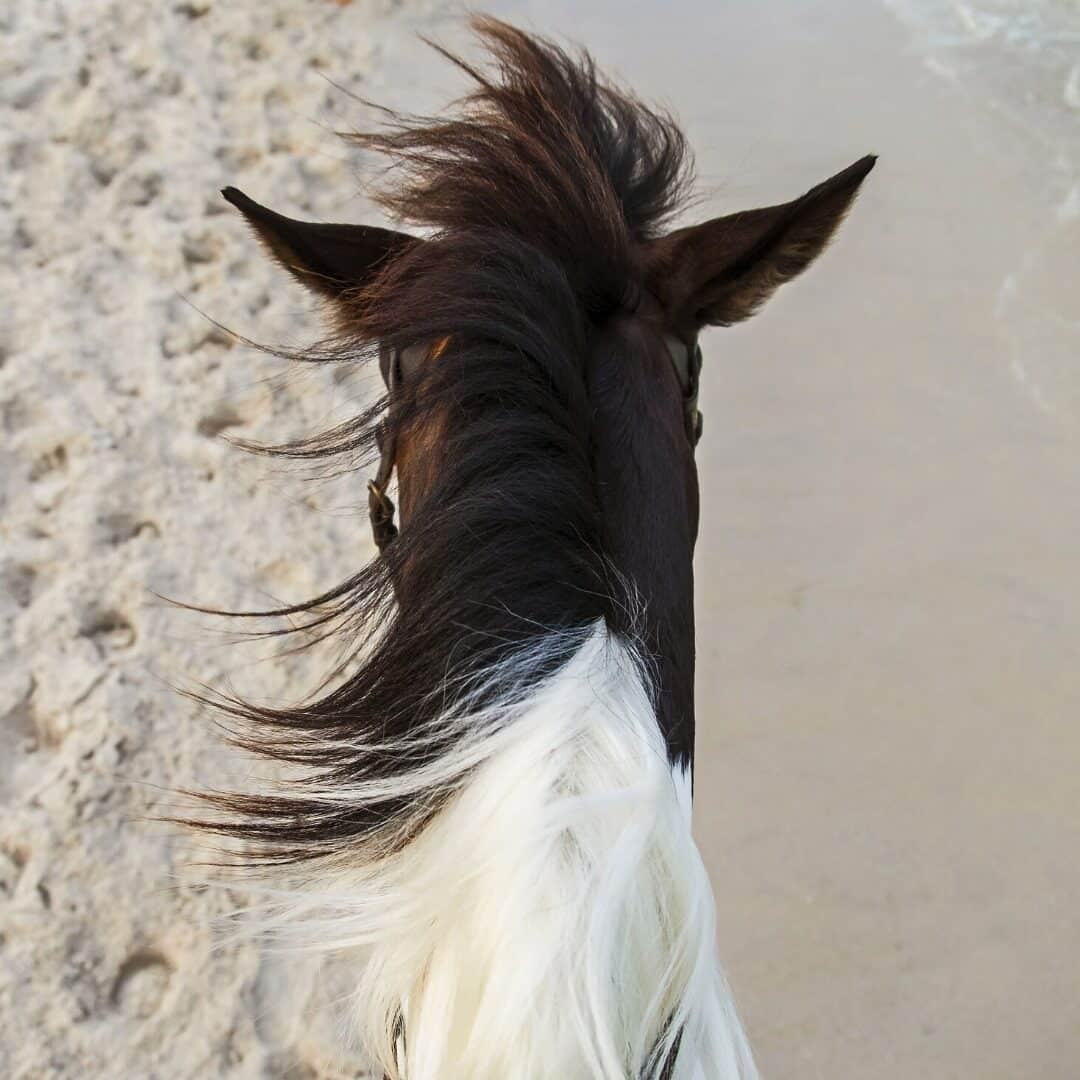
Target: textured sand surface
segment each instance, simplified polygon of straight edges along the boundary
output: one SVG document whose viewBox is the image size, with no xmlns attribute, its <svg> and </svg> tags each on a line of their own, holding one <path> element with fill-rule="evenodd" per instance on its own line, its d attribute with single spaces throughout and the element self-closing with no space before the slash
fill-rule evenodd
<svg viewBox="0 0 1080 1080">
<path fill-rule="evenodd" d="M 724 955 L 765 1076 L 818 1078 L 1075 1078 L 1080 1072 L 1077 978 L 1080 813 L 1077 640 L 1080 635 L 1080 305 L 1080 64 L 1075 0 L 915 0 L 651 5 L 505 0 L 491 10 L 584 42 L 642 93 L 675 106 L 697 151 L 709 211 L 788 198 L 870 149 L 883 157 L 834 249 L 751 325 L 707 337 L 699 585 L 698 827 L 718 890 Z M 0 10 L 0 1078 L 362 1076 L 337 1050 L 332 1027 L 300 1020 L 307 989 L 296 966 L 214 932 L 236 897 L 202 887 L 191 839 L 147 820 L 177 807 L 174 789 L 241 783 L 253 767 L 223 750 L 205 717 L 162 680 L 197 679 L 271 699 L 300 696 L 322 670 L 318 657 L 276 659 L 266 645 L 232 647 L 218 623 L 164 607 L 151 592 L 230 607 L 299 599 L 336 582 L 370 554 L 361 477 L 315 486 L 228 447 L 222 434 L 279 439 L 340 417 L 367 387 L 328 372 L 291 373 L 220 334 L 186 301 L 258 340 L 304 344 L 319 333 L 316 309 L 265 259 L 216 191 L 227 182 L 297 217 L 372 221 L 351 156 L 329 130 L 363 121 L 358 106 L 326 80 L 392 105 L 438 104 L 457 83 L 414 42 L 417 27 L 456 40 L 441 4 L 314 0 L 151 2 L 21 0 Z"/>
<path fill-rule="evenodd" d="M 326 1066 L 317 1033 L 292 1031 L 286 978 L 251 945 L 212 949 L 212 921 L 232 900 L 196 885 L 191 840 L 142 819 L 177 807 L 170 788 L 226 784 L 244 767 L 224 753 L 206 719 L 161 680 L 231 681 L 262 696 L 294 695 L 315 677 L 309 660 L 254 664 L 259 651 L 228 649 L 219 625 L 163 607 L 149 590 L 197 602 L 252 606 L 274 597 L 301 597 L 340 578 L 369 555 L 366 521 L 336 511 L 361 504 L 362 478 L 340 490 L 307 487 L 226 446 L 220 433 L 273 436 L 315 429 L 333 408 L 362 392 L 320 374 L 274 381 L 281 367 L 232 344 L 183 299 L 266 341 L 308 341 L 318 330 L 312 307 L 266 260 L 217 190 L 228 182 L 299 214 L 355 213 L 355 164 L 329 130 L 356 118 L 356 106 L 320 76 L 382 95 L 394 46 L 414 32 L 395 4 L 47 2 L 34 1 L 0 12 L 5 71 L 0 82 L 0 228 L 2 232 L 0 370 L 0 1077 L 299 1077 Z"/>
</svg>

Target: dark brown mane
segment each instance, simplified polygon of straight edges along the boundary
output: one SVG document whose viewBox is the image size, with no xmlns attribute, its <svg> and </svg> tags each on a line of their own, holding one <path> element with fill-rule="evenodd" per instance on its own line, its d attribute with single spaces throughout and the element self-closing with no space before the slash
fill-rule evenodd
<svg viewBox="0 0 1080 1080">
<path fill-rule="evenodd" d="M 212 828 L 255 841 L 269 859 L 290 859 L 329 853 L 392 828 L 402 839 L 440 806 L 438 790 L 408 807 L 396 799 L 354 811 L 313 794 L 367 776 L 391 777 L 451 749 L 432 724 L 460 699 L 474 706 L 508 691 L 505 686 L 477 686 L 477 680 L 542 638 L 550 644 L 532 663 L 533 680 L 560 667 L 576 650 L 589 627 L 602 619 L 650 662 L 652 649 L 642 646 L 634 586 L 608 551 L 594 469 L 593 416 L 585 368 L 595 327 L 615 310 L 632 303 L 642 287 L 637 251 L 675 209 L 688 172 L 682 135 L 670 120 L 600 81 L 588 56 L 576 57 L 496 21 L 475 23 L 495 63 L 491 74 L 451 56 L 477 83 L 452 119 L 393 118 L 387 131 L 353 137 L 395 162 L 380 201 L 398 217 L 434 230 L 433 240 L 399 250 L 339 310 L 339 336 L 329 346 L 304 358 L 369 363 L 377 350 L 452 338 L 430 375 L 387 410 L 385 400 L 338 428 L 298 442 L 262 449 L 292 457 L 372 456 L 379 423 L 390 436 L 450 413 L 433 488 L 388 551 L 341 585 L 313 600 L 260 615 L 305 615 L 302 627 L 380 629 L 377 643 L 348 679 L 318 700 L 292 708 L 264 708 L 233 700 L 216 702 L 238 721 L 240 745 L 305 767 L 308 775 L 277 796 L 211 796 L 223 816 Z"/>
</svg>

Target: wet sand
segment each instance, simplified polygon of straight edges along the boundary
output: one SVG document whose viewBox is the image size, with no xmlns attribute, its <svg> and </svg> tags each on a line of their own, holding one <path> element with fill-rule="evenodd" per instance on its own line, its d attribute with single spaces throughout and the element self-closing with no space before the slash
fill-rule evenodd
<svg viewBox="0 0 1080 1080">
<path fill-rule="evenodd" d="M 1080 114 L 1066 101 L 1068 71 L 1001 43 L 1025 7 L 982 5 L 1014 17 L 1004 28 L 938 21 L 955 45 L 937 47 L 911 11 L 903 21 L 881 7 L 850 1 L 834 4 L 666 5 L 664 18 L 603 3 L 583 15 L 533 6 L 533 21 L 582 38 L 643 94 L 670 100 L 684 120 L 711 195 L 704 205 L 728 211 L 791 197 L 869 150 L 882 156 L 831 251 L 751 323 L 704 340 L 703 527 L 697 559 L 699 629 L 697 823 L 720 900 L 722 950 L 765 1077 L 1073 1078 L 1080 1074 L 1080 674 L 1076 657 L 1080 626 Z M 1080 11 L 1027 4 L 1043 12 L 1045 33 L 1080 32 Z"/>
</svg>

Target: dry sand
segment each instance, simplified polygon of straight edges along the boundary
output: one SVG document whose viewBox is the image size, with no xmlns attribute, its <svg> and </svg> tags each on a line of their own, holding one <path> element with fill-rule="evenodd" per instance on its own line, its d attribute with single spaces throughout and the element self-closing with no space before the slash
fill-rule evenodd
<svg viewBox="0 0 1080 1080">
<path fill-rule="evenodd" d="M 798 4 L 629 4 L 497 3 L 493 10 L 584 41 L 632 86 L 677 108 L 697 149 L 710 210 L 788 197 L 871 149 L 883 158 L 835 249 L 754 323 L 706 340 L 703 534 L 698 556 L 700 649 L 698 820 L 720 902 L 724 954 L 765 1075 L 808 1078 L 1066 1078 L 1080 1076 L 1080 745 L 1076 651 L 1080 618 L 1080 303 L 1080 16 L 1068 0 Z M 184 299 L 261 340 L 306 342 L 318 331 L 313 306 L 263 259 L 216 192 L 226 182 L 295 214 L 370 220 L 351 158 L 329 131 L 357 120 L 357 106 L 325 80 L 396 105 L 437 104 L 456 83 L 410 37 L 417 26 L 456 40 L 443 5 L 282 0 L 167 4 L 22 0 L 0 14 L 0 432 L 0 1077 L 289 1077 L 355 1075 L 328 1027 L 298 1022 L 305 986 L 287 965 L 248 942 L 219 945 L 213 922 L 235 899 L 200 886 L 191 841 L 145 819 L 176 807 L 172 789 L 241 780 L 252 766 L 223 751 L 199 710 L 163 687 L 162 678 L 225 682 L 267 698 L 296 697 L 317 677 L 318 661 L 229 645 L 219 628 L 162 606 L 149 591 L 231 606 L 299 598 L 338 580 L 370 553 L 358 479 L 314 487 L 232 451 L 218 435 L 285 437 L 344 414 L 366 387 L 322 373 L 291 376 L 215 331 Z"/>
</svg>

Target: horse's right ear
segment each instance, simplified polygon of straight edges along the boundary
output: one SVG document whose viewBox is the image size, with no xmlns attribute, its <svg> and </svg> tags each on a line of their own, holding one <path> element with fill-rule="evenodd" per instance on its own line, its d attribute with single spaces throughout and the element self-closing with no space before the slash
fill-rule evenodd
<svg viewBox="0 0 1080 1080">
<path fill-rule="evenodd" d="M 227 187 L 221 191 L 224 198 L 242 213 L 259 238 L 277 261 L 304 285 L 330 299 L 338 299 L 345 293 L 367 284 L 386 260 L 404 252 L 421 241 L 407 234 L 371 226 L 301 222 L 280 215 L 260 205 L 235 188 Z"/>
<path fill-rule="evenodd" d="M 876 162 L 875 155 L 867 155 L 790 203 L 732 214 L 679 230 L 650 242 L 646 247 L 647 280 L 653 294 L 658 298 L 675 326 L 689 335 L 705 325 L 732 325 L 750 316 L 782 285 L 804 271 L 824 249 L 850 207 L 861 184 Z"/>
</svg>

